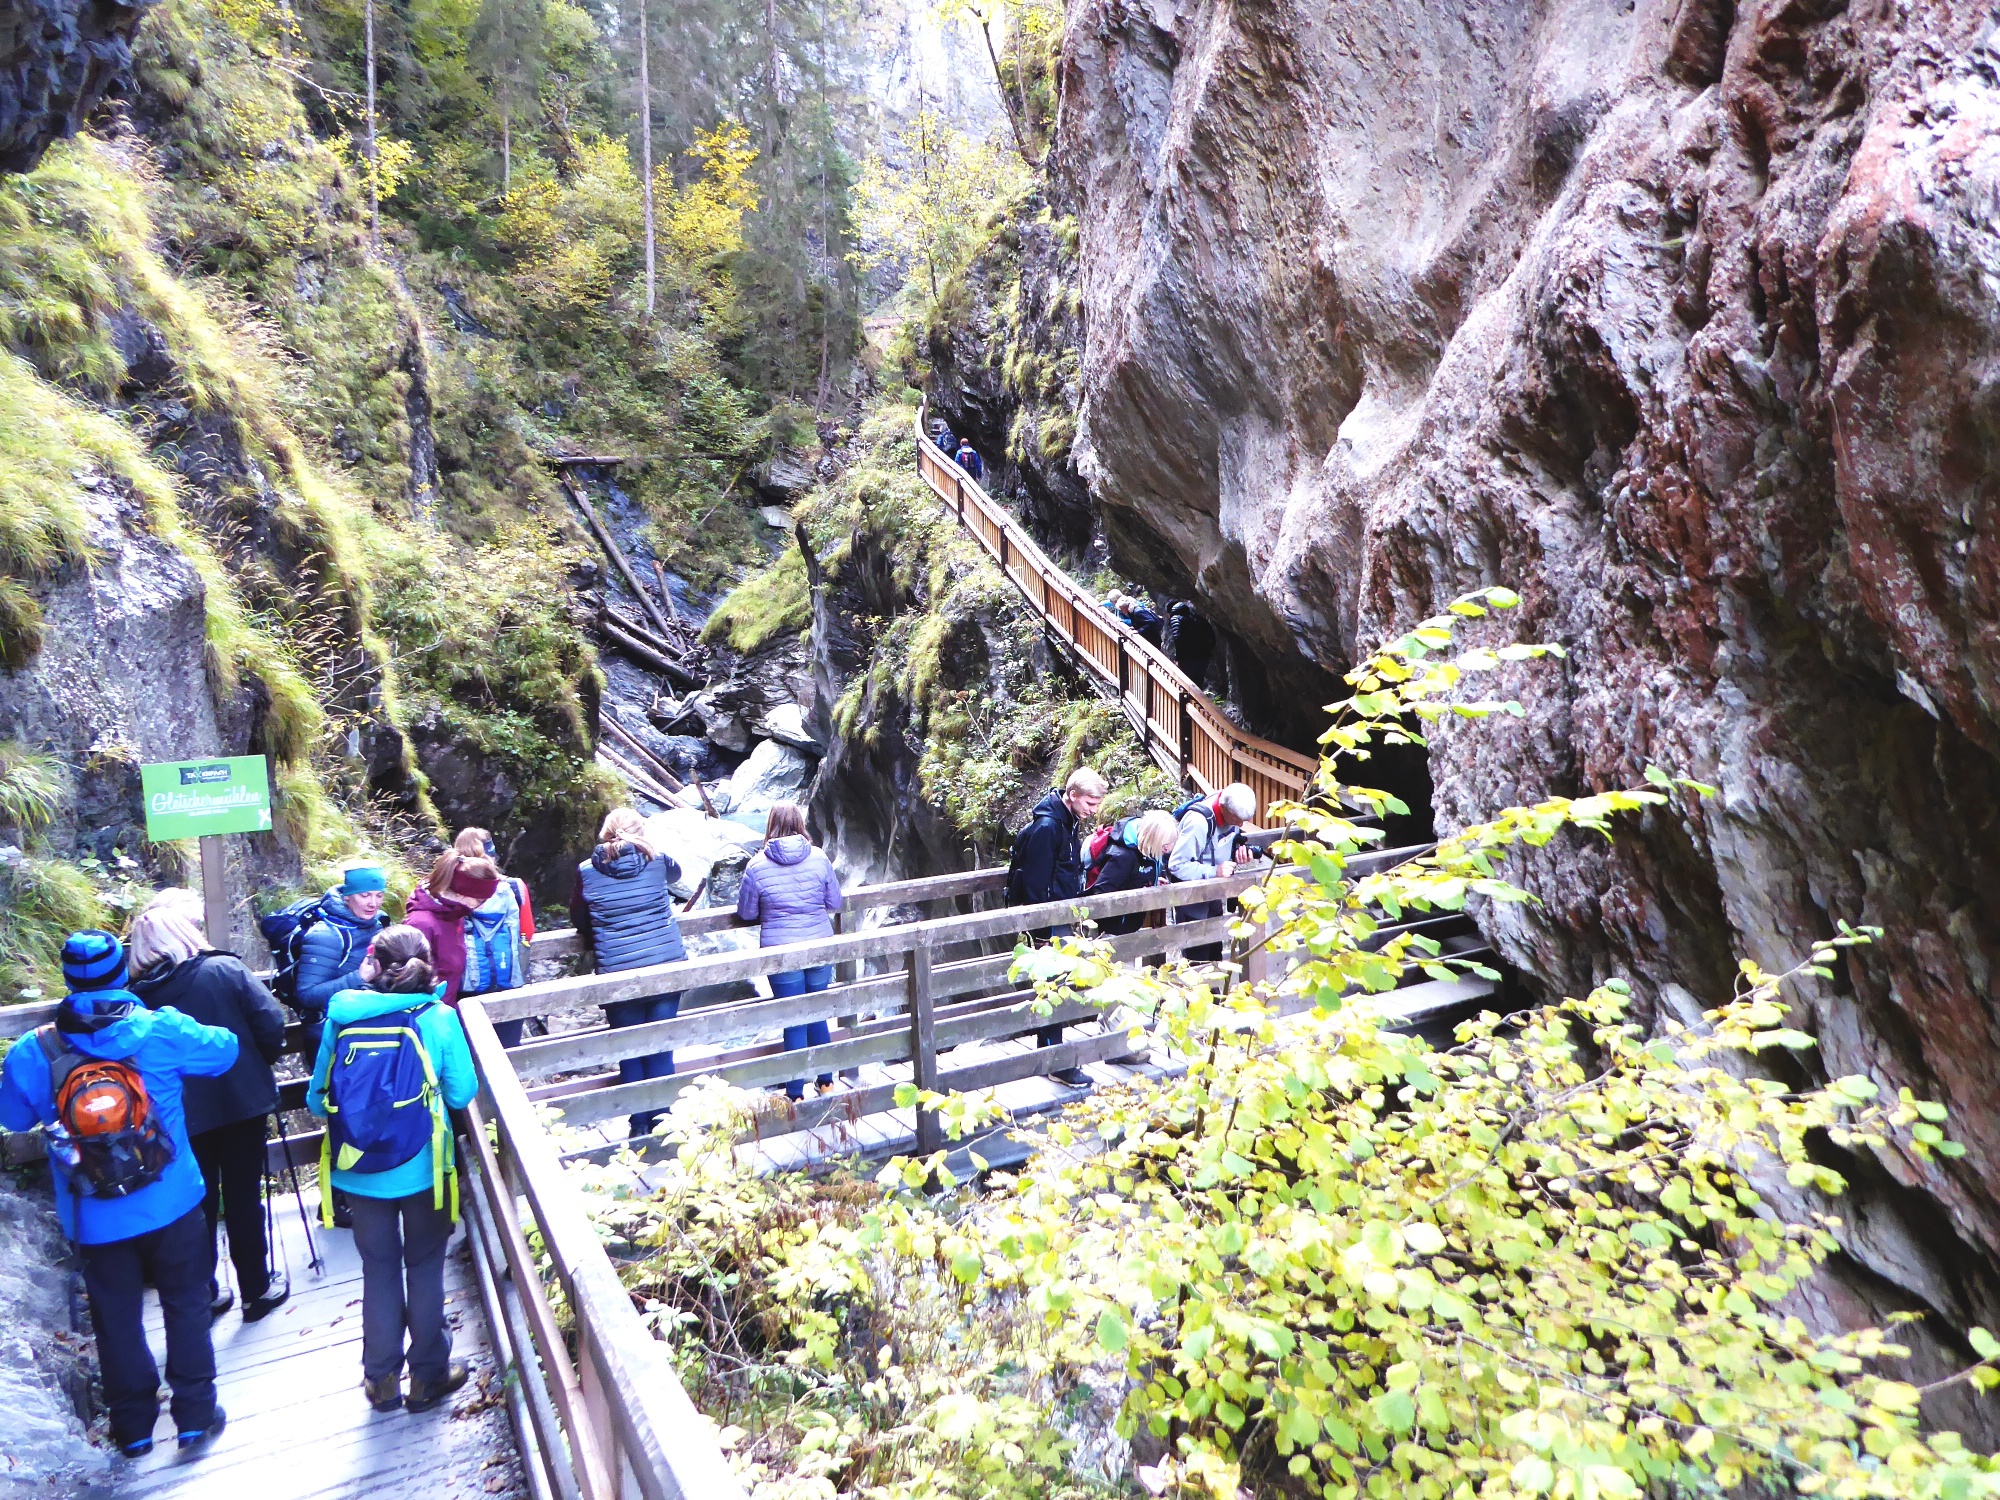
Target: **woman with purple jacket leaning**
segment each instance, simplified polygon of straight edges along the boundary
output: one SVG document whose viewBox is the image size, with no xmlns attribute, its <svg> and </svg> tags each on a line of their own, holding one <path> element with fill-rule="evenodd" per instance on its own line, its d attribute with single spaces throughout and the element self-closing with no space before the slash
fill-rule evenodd
<svg viewBox="0 0 2000 1500">
<path fill-rule="evenodd" d="M 830 861 L 807 837 L 805 810 L 795 803 L 776 803 L 768 812 L 765 846 L 749 863 L 740 888 L 737 908 L 740 919 L 761 924 L 760 946 L 773 947 L 832 937 L 832 915 L 842 909 L 843 895 Z M 824 964 L 769 976 L 774 999 L 826 990 L 832 982 L 834 965 Z M 787 1051 L 825 1044 L 831 1039 L 824 1019 L 784 1028 L 784 1046 Z M 804 1080 L 795 1080 L 786 1085 L 787 1095 L 795 1101 L 804 1098 Z M 833 1087 L 832 1073 L 820 1074 L 817 1085 L 823 1091 Z"/>
</svg>

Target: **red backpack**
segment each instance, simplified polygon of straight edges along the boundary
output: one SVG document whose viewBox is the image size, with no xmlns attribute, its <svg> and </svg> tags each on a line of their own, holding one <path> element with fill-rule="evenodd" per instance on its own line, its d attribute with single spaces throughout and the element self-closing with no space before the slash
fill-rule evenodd
<svg viewBox="0 0 2000 1500">
<path fill-rule="evenodd" d="M 1122 836 L 1124 824 L 1097 826 L 1084 842 L 1085 870 L 1084 887 L 1086 891 L 1093 889 L 1101 880 L 1115 838 Z"/>
<path fill-rule="evenodd" d="M 35 1033 L 49 1067 L 56 1122 L 48 1131 L 50 1150 L 65 1170 L 73 1193 L 99 1198 L 125 1197 L 155 1182 L 176 1157 L 176 1145 L 161 1126 L 140 1073 L 129 1061 L 92 1057 L 74 1050 L 50 1024 Z"/>
</svg>

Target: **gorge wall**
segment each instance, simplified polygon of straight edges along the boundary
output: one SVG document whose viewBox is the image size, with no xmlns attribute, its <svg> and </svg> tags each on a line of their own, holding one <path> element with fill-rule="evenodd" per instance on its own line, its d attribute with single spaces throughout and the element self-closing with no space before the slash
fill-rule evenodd
<svg viewBox="0 0 2000 1500">
<path fill-rule="evenodd" d="M 1198 591 L 1231 629 L 1268 650 L 1337 669 L 1364 642 L 1484 582 L 1517 586 L 1525 606 L 1507 630 L 1568 647 L 1567 662 L 1511 680 L 1527 720 L 1442 736 L 1432 753 L 1440 825 L 1460 824 L 1509 803 L 1633 782 L 1649 760 L 1716 782 L 1720 796 L 1653 817 L 1608 848 L 1567 843 L 1525 866 L 1543 904 L 1484 917 L 1508 959 L 1563 992 L 1621 973 L 1664 1007 L 1689 1012 L 1726 994 L 1738 954 L 1779 964 L 1841 920 L 1882 925 L 1886 938 L 1810 1001 L 1820 1067 L 1943 1100 L 1968 1154 L 1952 1165 L 1892 1154 L 1855 1168 L 1864 1189 L 1841 1206 L 1852 1259 L 1825 1312 L 1848 1317 L 1923 1306 L 1935 1335 L 2000 1316 L 2000 1114 L 1989 1094 L 1998 1038 L 1990 982 L 2000 950 L 2000 530 L 1994 522 L 2000 463 L 2000 35 L 1989 7 L 1941 0 L 1602 0 L 1437 4 L 1073 0 L 1064 47 L 1057 169 L 1079 217 L 1086 329 L 1076 461 L 1101 499 L 1115 560 Z"/>
</svg>

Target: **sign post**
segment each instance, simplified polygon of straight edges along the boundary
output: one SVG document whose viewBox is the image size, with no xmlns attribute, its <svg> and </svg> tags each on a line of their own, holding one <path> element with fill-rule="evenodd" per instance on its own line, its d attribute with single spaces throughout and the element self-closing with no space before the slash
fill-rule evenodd
<svg viewBox="0 0 2000 1500">
<path fill-rule="evenodd" d="M 144 765 L 140 766 L 148 841 L 161 842 L 193 837 L 199 839 L 205 924 L 210 944 L 220 949 L 230 947 L 231 925 L 226 891 L 223 835 L 271 830 L 272 824 L 268 763 L 263 755 Z"/>
</svg>

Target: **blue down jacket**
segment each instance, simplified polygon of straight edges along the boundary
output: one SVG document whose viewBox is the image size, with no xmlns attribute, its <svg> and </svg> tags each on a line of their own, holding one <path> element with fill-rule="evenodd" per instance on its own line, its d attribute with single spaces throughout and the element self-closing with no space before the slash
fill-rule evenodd
<svg viewBox="0 0 2000 1500">
<path fill-rule="evenodd" d="M 686 957 L 669 887 L 681 875 L 678 863 L 664 853 L 648 858 L 633 845 L 599 845 L 589 860 L 580 864 L 570 911 L 578 933 L 592 943 L 598 972 L 611 972 L 677 961 Z"/>
</svg>

